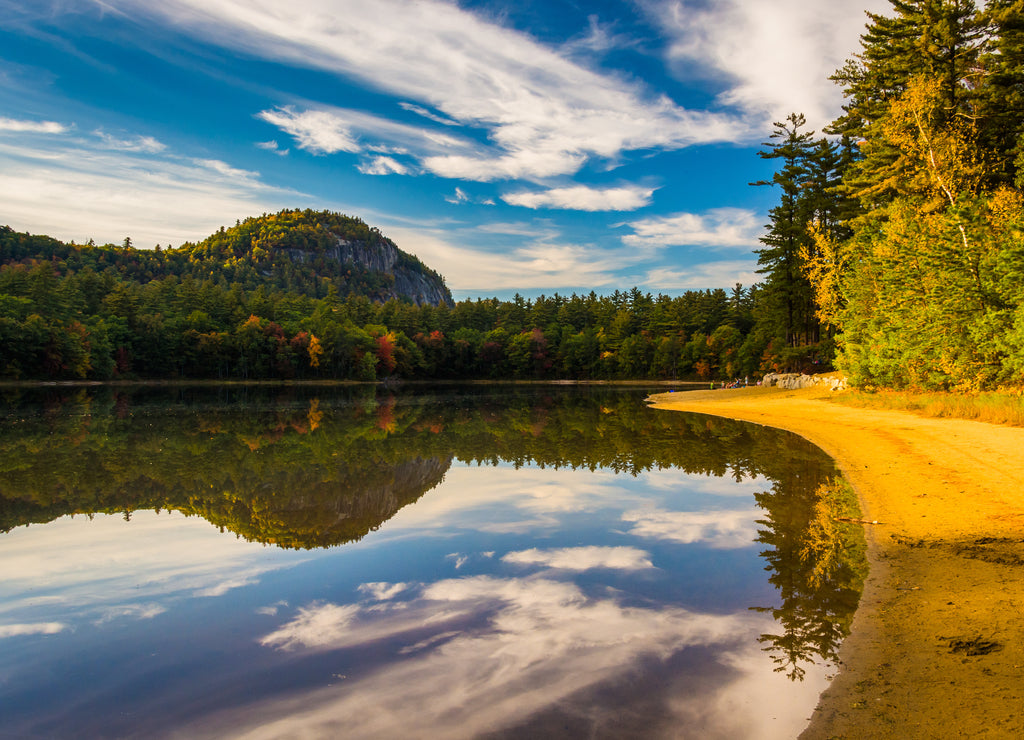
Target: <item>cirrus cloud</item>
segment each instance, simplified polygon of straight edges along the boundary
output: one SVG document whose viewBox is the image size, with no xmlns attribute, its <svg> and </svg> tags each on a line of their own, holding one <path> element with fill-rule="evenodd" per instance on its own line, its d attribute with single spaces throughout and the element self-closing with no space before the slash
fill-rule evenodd
<svg viewBox="0 0 1024 740">
<path fill-rule="evenodd" d="M 326 111 L 312 110 L 298 112 L 290 107 L 283 107 L 273 110 L 266 110 L 259 113 L 259 118 L 279 128 L 293 137 L 299 147 L 315 154 L 330 154 L 338 152 L 360 152 L 362 147 L 342 120 Z"/>
<path fill-rule="evenodd" d="M 209 41 L 262 58 L 326 71 L 400 98 L 405 109 L 451 129 L 452 122 L 485 136 L 488 142 L 469 151 L 424 153 L 420 165 L 439 176 L 478 181 L 548 177 L 575 173 L 590 159 L 613 161 L 626 152 L 655 148 L 676 149 L 696 144 L 747 139 L 753 131 L 738 117 L 718 112 L 688 110 L 636 81 L 596 72 L 524 34 L 448 2 L 384 0 L 369 4 L 356 0 L 305 0 L 286 4 L 265 0 L 173 0 L 155 6 L 136 0 L 111 0 L 111 4 L 141 14 L 161 13 Z M 294 136 L 299 146 L 320 153 L 357 151 L 360 146 L 350 131 L 317 113 L 299 114 L 285 107 L 259 116 Z"/>
<path fill-rule="evenodd" d="M 670 39 L 668 57 L 678 64 L 680 77 L 699 73 L 726 78 L 719 102 L 741 109 L 752 118 L 765 122 L 782 119 L 791 112 L 804 112 L 812 128 L 820 128 L 841 112 L 842 90 L 827 78 L 858 50 L 858 37 L 864 30 L 867 11 L 883 13 L 891 7 L 887 0 L 862 0 L 853 4 L 847 0 L 776 0 L 770 4 L 759 0 L 717 0 L 711 4 L 694 0 L 652 0 L 644 5 Z"/>
</svg>

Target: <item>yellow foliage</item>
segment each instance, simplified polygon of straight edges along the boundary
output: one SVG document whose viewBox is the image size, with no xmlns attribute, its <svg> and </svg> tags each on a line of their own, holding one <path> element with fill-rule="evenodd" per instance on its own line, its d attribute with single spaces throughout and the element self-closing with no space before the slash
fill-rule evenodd
<svg viewBox="0 0 1024 740">
<path fill-rule="evenodd" d="M 310 401 L 310 406 L 307 417 L 308 418 L 310 431 L 316 431 L 319 427 L 322 421 L 324 413 L 319 410 L 319 398 L 315 398 Z"/>
<path fill-rule="evenodd" d="M 998 227 L 1008 226 L 1015 227 L 1019 231 L 1024 220 L 1024 196 L 1020 191 L 1009 188 L 1000 188 L 993 193 L 989 200 L 989 209 L 992 216 L 992 223 Z"/>
<path fill-rule="evenodd" d="M 941 83 L 935 79 L 916 77 L 911 80 L 905 92 L 891 104 L 889 114 L 882 124 L 882 130 L 885 137 L 911 159 L 917 170 L 925 172 L 931 186 L 943 200 L 952 205 L 961 194 L 978 192 L 982 173 L 973 128 L 969 122 L 958 118 L 946 122 L 942 102 Z"/>
<path fill-rule="evenodd" d="M 845 505 L 843 500 L 845 483 L 839 479 L 832 479 L 820 485 L 815 492 L 815 501 L 799 554 L 802 562 L 809 563 L 808 582 L 812 587 L 817 588 L 830 580 L 843 564 L 844 552 L 846 545 L 843 529 L 839 522 L 846 516 Z"/>
<path fill-rule="evenodd" d="M 310 341 L 307 350 L 309 355 L 311 367 L 319 367 L 321 358 L 324 352 L 321 342 L 315 335 L 311 335 Z"/>
<path fill-rule="evenodd" d="M 842 293 L 842 282 L 848 261 L 842 244 L 816 225 L 812 225 L 810 232 L 814 246 L 813 254 L 805 244 L 800 247 L 800 256 L 806 274 L 812 286 L 819 320 L 829 326 L 838 326 L 840 314 L 844 304 Z"/>
</svg>

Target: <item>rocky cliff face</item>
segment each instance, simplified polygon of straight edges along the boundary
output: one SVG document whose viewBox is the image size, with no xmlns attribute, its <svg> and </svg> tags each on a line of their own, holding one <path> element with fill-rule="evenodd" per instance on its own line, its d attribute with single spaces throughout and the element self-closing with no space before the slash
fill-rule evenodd
<svg viewBox="0 0 1024 740">
<path fill-rule="evenodd" d="M 417 260 L 403 253 L 393 242 L 385 239 L 376 244 L 349 240 L 338 237 L 333 247 L 329 247 L 318 255 L 343 265 L 350 264 L 365 270 L 382 274 L 393 278 L 390 290 L 385 290 L 385 298 L 409 299 L 416 305 L 436 305 L 453 302 L 450 292 L 440 277 L 423 271 Z M 303 263 L 313 258 L 314 254 L 298 249 L 288 249 L 287 253 L 294 262 Z"/>
</svg>

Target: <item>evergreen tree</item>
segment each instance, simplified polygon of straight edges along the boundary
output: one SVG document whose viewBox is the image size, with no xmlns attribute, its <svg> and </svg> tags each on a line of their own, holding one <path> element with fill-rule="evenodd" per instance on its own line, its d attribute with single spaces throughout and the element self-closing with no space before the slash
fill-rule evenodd
<svg viewBox="0 0 1024 740">
<path fill-rule="evenodd" d="M 773 344 L 773 351 L 778 357 L 774 365 L 797 366 L 811 358 L 831 359 L 831 348 L 819 346 L 823 339 L 813 287 L 807 275 L 807 263 L 815 259 L 816 243 L 811 231 L 837 235 L 845 233 L 844 219 L 850 215 L 851 203 L 837 191 L 843 169 L 853 160 L 853 148 L 847 136 L 840 143 L 814 138 L 813 132 L 802 130 L 806 123 L 804 115 L 793 113 L 783 122 L 777 122 L 771 140 L 759 154 L 762 158 L 782 161 L 772 180 L 752 184 L 778 186 L 781 200 L 769 213 L 771 221 L 761 241 L 765 246 L 758 250 L 760 272 L 767 276 L 761 288 L 757 333 Z"/>
<path fill-rule="evenodd" d="M 921 77 L 936 81 L 940 99 L 940 126 L 957 118 L 975 119 L 974 98 L 980 75 L 979 58 L 982 48 L 982 27 L 973 0 L 890 0 L 895 13 L 892 17 L 870 13 L 866 32 L 861 38 L 863 50 L 831 77 L 843 87 L 847 100 L 843 114 L 827 129 L 832 133 L 844 135 L 861 142 L 861 156 L 844 177 L 844 188 L 867 208 L 883 205 L 896 195 L 908 193 L 908 186 L 915 182 L 915 168 L 898 146 L 893 145 L 883 131 L 893 102 L 905 94 L 913 79 Z"/>
<path fill-rule="evenodd" d="M 990 153 L 988 164 L 992 182 L 998 184 L 1014 184 L 1019 188 L 1024 188 L 1024 0 L 988 0 L 981 18 L 991 36 L 980 61 L 983 74 L 979 91 L 980 144 Z"/>
</svg>

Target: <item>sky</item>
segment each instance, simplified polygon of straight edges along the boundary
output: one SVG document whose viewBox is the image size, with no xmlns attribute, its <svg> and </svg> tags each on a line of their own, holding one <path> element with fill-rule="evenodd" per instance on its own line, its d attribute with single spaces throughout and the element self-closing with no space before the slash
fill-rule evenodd
<svg viewBox="0 0 1024 740">
<path fill-rule="evenodd" d="M 325 209 L 359 217 L 444 276 L 455 299 L 611 292 L 636 287 L 656 295 L 754 284 L 758 279 L 755 251 L 778 193 L 748 184 L 771 177 L 772 163 L 756 156 L 777 121 L 801 111 L 815 132 L 839 114 L 843 92 L 827 77 L 858 51 L 867 11 L 886 12 L 885 0 L 401 0 L 0 0 L 0 224 L 69 241 L 178 247 L 248 217 L 290 208 Z"/>
</svg>

